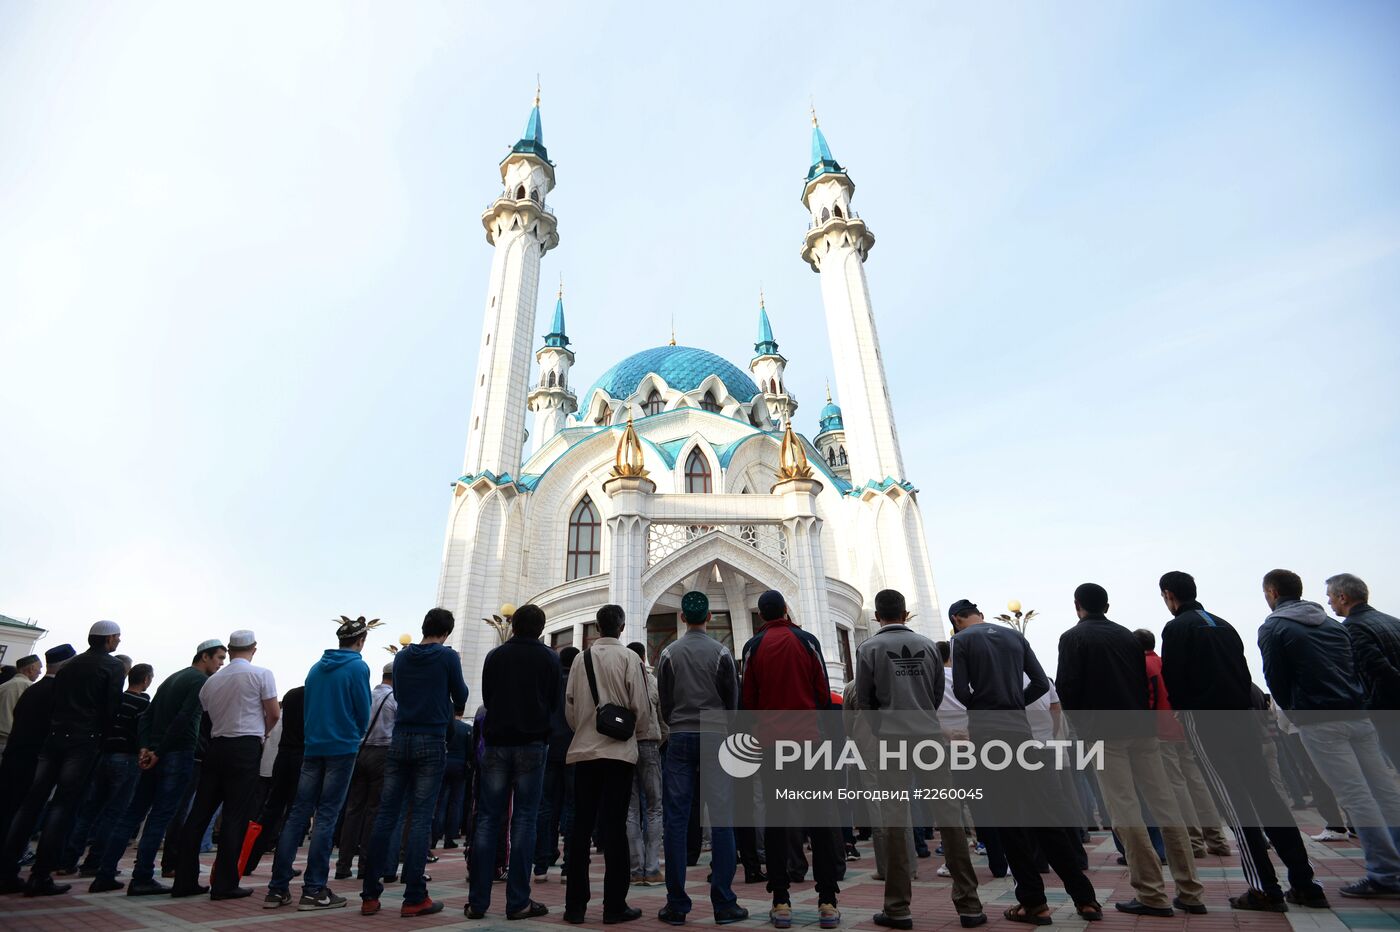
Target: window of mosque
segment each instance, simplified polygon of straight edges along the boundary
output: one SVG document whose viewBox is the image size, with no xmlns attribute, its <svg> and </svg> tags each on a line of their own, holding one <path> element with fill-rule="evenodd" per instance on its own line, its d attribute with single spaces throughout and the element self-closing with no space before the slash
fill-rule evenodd
<svg viewBox="0 0 1400 932">
<path fill-rule="evenodd" d="M 821 219 L 823 223 L 830 219 L 830 211 L 826 208 L 822 208 Z"/>
<path fill-rule="evenodd" d="M 686 493 L 708 493 L 712 491 L 711 474 L 708 462 L 699 449 L 695 448 L 691 452 L 686 462 L 685 474 Z"/>
<path fill-rule="evenodd" d="M 601 522 L 590 497 L 585 495 L 571 515 L 569 524 L 566 569 L 566 579 L 571 580 L 594 575 L 599 572 L 601 543 Z"/>
<path fill-rule="evenodd" d="M 658 390 L 653 388 L 649 394 L 646 401 L 643 406 L 644 416 L 648 416 L 661 413 L 664 408 L 664 400 Z"/>
<path fill-rule="evenodd" d="M 839 205 L 835 205 L 833 208 L 834 214 L 835 217 L 840 218 L 843 216 L 842 211 Z"/>
<path fill-rule="evenodd" d="M 709 635 L 717 640 L 733 655 L 734 649 L 734 639 L 732 622 L 729 612 L 725 611 L 712 612 L 711 620 L 707 625 L 707 631 Z"/>
<path fill-rule="evenodd" d="M 552 371 L 550 371 L 548 379 L 548 384 L 551 388 L 556 386 L 556 374 Z"/>
<path fill-rule="evenodd" d="M 839 643 L 841 660 L 845 669 L 845 678 L 848 683 L 853 679 L 853 670 L 850 639 L 850 631 L 838 627 Z"/>
<path fill-rule="evenodd" d="M 518 200 L 522 200 L 526 197 L 525 186 L 521 185 L 516 188 L 515 198 Z"/>
<path fill-rule="evenodd" d="M 701 401 L 700 407 L 704 410 L 714 412 L 718 412 L 722 409 L 719 404 L 715 399 L 712 393 L 707 392 Z"/>
<path fill-rule="evenodd" d="M 573 640 L 573 628 L 569 627 L 553 632 L 550 636 L 550 645 L 554 650 L 558 651 L 565 647 L 572 646 Z"/>
<path fill-rule="evenodd" d="M 596 622 L 588 622 L 583 625 L 583 649 L 587 650 L 600 636 L 597 624 Z"/>
<path fill-rule="evenodd" d="M 839 448 L 838 463 L 843 466 L 848 464 L 847 454 L 843 446 Z"/>
</svg>

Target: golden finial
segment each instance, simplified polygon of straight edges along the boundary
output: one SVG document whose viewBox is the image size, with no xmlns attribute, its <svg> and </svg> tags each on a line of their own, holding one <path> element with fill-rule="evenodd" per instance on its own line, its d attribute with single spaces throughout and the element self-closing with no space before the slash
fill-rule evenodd
<svg viewBox="0 0 1400 932">
<path fill-rule="evenodd" d="M 537 72 L 537 83 L 534 101 L 534 106 L 539 107 L 541 99 L 541 93 L 540 76 Z"/>
<path fill-rule="evenodd" d="M 764 290 L 762 285 L 760 283 L 760 308 L 765 310 L 765 303 Z"/>
<path fill-rule="evenodd" d="M 832 398 L 830 390 L 829 377 L 826 381 L 826 402 L 830 405 L 832 402 Z"/>
<path fill-rule="evenodd" d="M 674 314 L 673 312 L 671 322 L 671 335 L 669 343 L 670 346 L 676 346 L 677 344 L 675 332 L 675 325 Z"/>
<path fill-rule="evenodd" d="M 648 471 L 643 467 L 644 455 L 639 439 L 635 431 L 631 411 L 629 410 L 628 422 L 618 442 L 615 457 L 615 464 L 610 475 L 615 478 L 642 478 L 648 476 Z"/>
<path fill-rule="evenodd" d="M 814 105 L 814 99 L 810 104 L 811 119 L 813 127 L 819 126 L 818 120 Z"/>
<path fill-rule="evenodd" d="M 558 299 L 562 300 L 564 290 L 562 273 L 561 271 L 560 276 L 558 294 Z"/>
<path fill-rule="evenodd" d="M 781 481 L 800 479 L 810 479 L 813 473 L 802 445 L 791 428 L 790 420 L 784 419 L 784 432 L 780 449 L 780 466 L 776 476 Z"/>
</svg>

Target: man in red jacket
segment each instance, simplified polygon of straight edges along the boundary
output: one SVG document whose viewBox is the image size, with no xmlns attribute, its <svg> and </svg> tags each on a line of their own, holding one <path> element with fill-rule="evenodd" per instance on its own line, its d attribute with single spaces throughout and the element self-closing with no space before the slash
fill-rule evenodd
<svg viewBox="0 0 1400 932">
<path fill-rule="evenodd" d="M 814 636 L 796 626 L 789 616 L 783 595 L 771 590 L 761 594 L 757 606 L 763 624 L 743 648 L 741 703 L 744 710 L 817 711 L 831 709 L 831 692 L 820 644 Z M 813 868 L 819 903 L 819 923 L 821 929 L 835 929 L 841 919 L 837 906 L 837 851 L 830 826 L 807 827 L 811 839 Z M 789 890 L 788 857 L 788 829 L 781 825 L 768 825 L 764 830 L 770 891 L 774 897 L 770 918 L 775 928 L 789 929 L 792 921 Z"/>
<path fill-rule="evenodd" d="M 1230 856 L 1231 850 L 1221 828 L 1222 821 L 1187 742 L 1183 727 L 1176 719 L 1162 675 L 1162 660 L 1155 651 L 1156 637 L 1150 630 L 1139 629 L 1133 632 L 1144 650 L 1148 682 L 1149 708 L 1157 712 L 1157 727 L 1164 768 L 1175 793 L 1182 817 L 1186 821 L 1194 856 L 1200 858 L 1207 855 Z"/>
</svg>

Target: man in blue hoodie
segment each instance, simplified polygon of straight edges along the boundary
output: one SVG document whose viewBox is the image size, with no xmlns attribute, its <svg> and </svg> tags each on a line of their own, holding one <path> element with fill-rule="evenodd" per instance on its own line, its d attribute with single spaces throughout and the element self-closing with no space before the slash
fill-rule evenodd
<svg viewBox="0 0 1400 932">
<path fill-rule="evenodd" d="M 383 790 L 367 855 L 362 855 L 361 872 L 363 879 L 361 915 L 373 915 L 380 910 L 379 898 L 383 890 L 382 867 L 388 863 L 391 838 L 397 839 L 402 829 L 398 818 L 406 799 L 411 800 L 411 817 L 407 842 L 404 847 L 402 876 L 405 886 L 401 917 L 418 917 L 440 912 L 444 905 L 429 898 L 423 869 L 427 859 L 432 819 L 445 768 L 446 736 L 454 715 L 454 704 L 466 704 L 468 693 L 458 653 L 445 645 L 456 624 L 452 613 L 445 609 L 433 608 L 424 617 L 421 643 L 408 646 L 395 655 L 392 677 L 397 713 L 385 770 Z"/>
<path fill-rule="evenodd" d="M 378 620 L 367 622 L 363 616 L 353 620 L 342 615 L 337 631 L 338 649 L 327 649 L 308 673 L 305 686 L 304 753 L 295 800 L 280 837 L 264 908 L 277 908 L 291 903 L 289 885 L 293 875 L 293 862 L 314 810 L 315 818 L 303 880 L 303 888 L 297 909 L 304 911 L 345 907 L 347 898 L 334 894 L 326 885 L 335 826 L 347 794 L 361 740 L 368 725 L 370 705 L 369 668 L 361 656 L 369 630 L 379 625 Z"/>
<path fill-rule="evenodd" d="M 1400 785 L 1383 757 L 1375 728 L 1364 710 L 1364 693 L 1357 677 L 1350 639 L 1345 629 L 1316 603 L 1302 601 L 1303 585 L 1298 574 L 1285 570 L 1271 570 L 1263 579 L 1264 596 L 1272 612 L 1258 631 L 1266 680 L 1276 703 L 1288 714 L 1320 775 L 1333 791 L 1358 832 L 1365 858 L 1366 877 L 1340 887 L 1343 896 L 1369 898 L 1400 898 Z"/>
</svg>

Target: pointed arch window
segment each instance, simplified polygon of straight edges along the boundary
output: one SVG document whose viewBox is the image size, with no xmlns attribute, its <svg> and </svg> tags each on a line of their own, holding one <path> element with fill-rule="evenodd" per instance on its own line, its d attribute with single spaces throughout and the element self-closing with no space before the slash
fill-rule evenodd
<svg viewBox="0 0 1400 932">
<path fill-rule="evenodd" d="M 643 410 L 644 416 L 648 416 L 661 413 L 664 409 L 665 402 L 660 393 L 657 389 L 653 388 L 650 392 L 643 406 Z"/>
<path fill-rule="evenodd" d="M 700 406 L 703 410 L 713 412 L 718 412 L 722 409 L 719 404 L 715 399 L 712 392 L 707 391 L 701 401 Z"/>
<path fill-rule="evenodd" d="M 830 219 L 830 213 L 827 208 L 823 208 L 821 214 L 821 221 L 825 222 Z"/>
<path fill-rule="evenodd" d="M 835 218 L 842 218 L 843 214 L 840 206 L 836 204 L 833 208 Z"/>
<path fill-rule="evenodd" d="M 515 199 L 522 200 L 526 198 L 526 191 L 524 185 L 519 185 L 516 190 L 515 195 Z"/>
<path fill-rule="evenodd" d="M 712 489 L 711 473 L 709 464 L 703 453 L 697 448 L 693 448 L 687 459 L 685 470 L 685 479 L 686 493 L 710 493 Z"/>
<path fill-rule="evenodd" d="M 556 386 L 556 373 L 552 371 L 548 375 L 548 385 L 552 388 Z"/>
<path fill-rule="evenodd" d="M 601 544 L 601 524 L 598 513 L 589 496 L 585 495 L 571 514 L 569 523 L 566 571 L 566 579 L 571 580 L 595 575 L 599 572 Z"/>
</svg>

